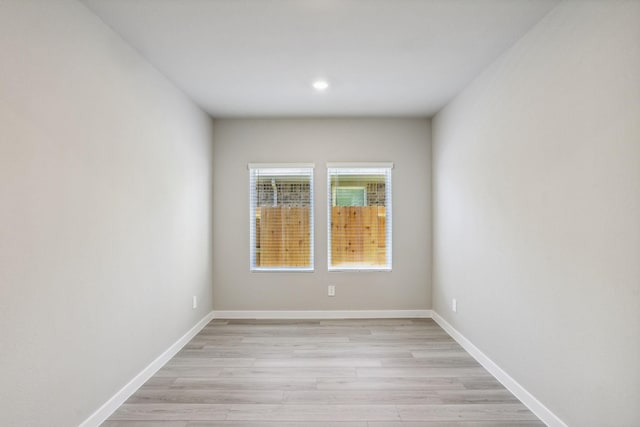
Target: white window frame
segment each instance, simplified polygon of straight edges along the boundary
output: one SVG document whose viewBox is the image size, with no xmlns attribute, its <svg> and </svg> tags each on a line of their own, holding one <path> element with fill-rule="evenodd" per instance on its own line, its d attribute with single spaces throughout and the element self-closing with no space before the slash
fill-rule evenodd
<svg viewBox="0 0 640 427">
<path fill-rule="evenodd" d="M 249 171 L 249 207 L 250 239 L 250 249 L 249 266 L 251 272 L 313 272 L 315 263 L 314 250 L 314 173 L 315 164 L 311 163 L 249 163 L 247 167 Z M 256 225 L 255 221 L 257 204 L 255 197 L 255 188 L 258 171 L 260 176 L 284 176 L 288 175 L 295 176 L 304 175 L 308 174 L 310 190 L 309 223 L 310 265 L 307 267 L 262 267 L 256 266 Z"/>
<path fill-rule="evenodd" d="M 392 177 L 393 163 L 389 162 L 361 163 L 352 163 L 332 162 L 327 164 L 327 263 L 328 271 L 332 272 L 347 271 L 379 271 L 388 272 L 392 271 L 392 248 L 393 244 L 392 239 Z M 331 177 L 336 174 L 347 175 L 385 174 L 385 213 L 386 217 L 385 230 L 385 247 L 386 265 L 382 266 L 368 266 L 364 265 L 354 266 L 332 266 L 332 224 L 331 224 L 333 200 L 333 194 L 331 184 Z"/>
</svg>

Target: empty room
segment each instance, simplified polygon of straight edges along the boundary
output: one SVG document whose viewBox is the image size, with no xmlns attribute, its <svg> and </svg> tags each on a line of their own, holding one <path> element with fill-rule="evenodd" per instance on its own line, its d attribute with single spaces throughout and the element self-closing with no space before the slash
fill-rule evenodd
<svg viewBox="0 0 640 427">
<path fill-rule="evenodd" d="M 0 0 L 0 426 L 13 427 L 640 427 L 640 0 Z"/>
</svg>

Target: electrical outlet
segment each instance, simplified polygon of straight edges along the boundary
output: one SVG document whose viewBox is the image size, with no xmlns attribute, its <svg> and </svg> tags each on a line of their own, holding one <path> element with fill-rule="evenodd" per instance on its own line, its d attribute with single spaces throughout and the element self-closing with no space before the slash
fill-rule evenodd
<svg viewBox="0 0 640 427">
<path fill-rule="evenodd" d="M 195 309 L 197 308 L 197 296 L 193 296 L 192 301 L 192 308 Z"/>
<path fill-rule="evenodd" d="M 331 297 L 335 296 L 335 286 L 333 285 L 329 285 L 328 288 L 328 296 L 332 296 Z"/>
<path fill-rule="evenodd" d="M 453 312 L 457 312 L 457 300 L 458 299 L 454 298 L 452 300 L 452 310 Z"/>
</svg>

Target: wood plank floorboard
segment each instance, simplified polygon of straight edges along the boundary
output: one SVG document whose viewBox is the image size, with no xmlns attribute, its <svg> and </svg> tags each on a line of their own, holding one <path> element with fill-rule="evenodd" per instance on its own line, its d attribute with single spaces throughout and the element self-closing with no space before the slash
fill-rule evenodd
<svg viewBox="0 0 640 427">
<path fill-rule="evenodd" d="M 103 427 L 367 427 L 541 427 L 545 425 L 469 355 L 431 319 L 275 320 L 217 320 L 211 322 L 130 398 L 104 423 Z"/>
</svg>

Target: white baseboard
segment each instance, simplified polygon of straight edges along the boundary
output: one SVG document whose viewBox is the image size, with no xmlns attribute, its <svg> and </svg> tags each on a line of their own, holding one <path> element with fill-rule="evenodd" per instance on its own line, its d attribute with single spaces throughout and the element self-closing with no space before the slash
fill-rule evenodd
<svg viewBox="0 0 640 427">
<path fill-rule="evenodd" d="M 111 415 L 137 390 L 163 366 L 183 347 L 205 327 L 214 317 L 214 313 L 210 312 L 194 326 L 145 368 L 130 381 L 104 404 L 83 422 L 78 427 L 96 427 L 101 424 Z"/>
<path fill-rule="evenodd" d="M 355 319 L 378 318 L 431 318 L 431 310 L 259 310 L 255 311 L 233 310 L 214 310 L 213 314 L 215 319 Z"/>
<path fill-rule="evenodd" d="M 565 423 L 545 406 L 479 349 L 436 312 L 432 310 L 432 317 L 440 326 L 490 373 L 512 393 L 539 418 L 549 427 L 568 427 Z"/>
<path fill-rule="evenodd" d="M 549 427 L 568 427 L 565 423 L 504 371 L 487 356 L 436 312 L 428 310 L 300 310 L 262 310 L 258 311 L 216 310 L 209 313 L 186 333 L 138 374 L 104 404 L 83 422 L 79 427 L 97 427 L 119 408 L 126 400 L 164 365 L 185 345 L 194 337 L 213 319 L 355 319 L 378 318 L 432 318 L 488 371 Z"/>
</svg>

